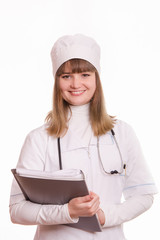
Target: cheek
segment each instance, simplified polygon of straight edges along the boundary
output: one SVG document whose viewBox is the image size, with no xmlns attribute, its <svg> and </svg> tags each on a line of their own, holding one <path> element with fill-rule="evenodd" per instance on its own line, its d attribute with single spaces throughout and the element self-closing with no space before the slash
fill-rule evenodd
<svg viewBox="0 0 160 240">
<path fill-rule="evenodd" d="M 66 91 L 67 89 L 67 88 L 66 84 L 62 81 L 60 79 L 59 84 L 59 88 L 61 91 L 62 92 Z"/>
<path fill-rule="evenodd" d="M 87 87 L 87 88 L 93 91 L 95 91 L 96 87 L 96 79 L 92 78 L 87 81 L 82 83 Z"/>
<path fill-rule="evenodd" d="M 95 81 L 93 89 L 94 89 L 94 93 L 96 89 L 96 81 Z"/>
<path fill-rule="evenodd" d="M 89 86 L 90 90 L 94 93 L 96 89 L 96 81 L 92 82 Z"/>
</svg>

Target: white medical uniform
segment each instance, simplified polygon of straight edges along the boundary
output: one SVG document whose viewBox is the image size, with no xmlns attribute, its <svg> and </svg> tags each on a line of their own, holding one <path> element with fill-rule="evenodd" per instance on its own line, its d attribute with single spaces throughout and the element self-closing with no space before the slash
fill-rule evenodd
<svg viewBox="0 0 160 240">
<path fill-rule="evenodd" d="M 117 120 L 114 129 L 115 134 L 121 153 L 124 165 L 126 163 L 126 173 L 124 169 L 123 174 L 112 175 L 104 173 L 100 162 L 100 157 L 106 171 L 116 170 L 120 171 L 121 165 L 121 160 L 119 152 L 111 133 L 109 132 L 99 138 L 99 152 L 97 145 L 97 138 L 93 134 L 89 122 L 89 104 L 78 107 L 72 107 L 72 116 L 69 124 L 69 128 L 65 136 L 61 138 L 61 149 L 63 169 L 77 168 L 83 170 L 89 190 L 94 192 L 99 195 L 101 207 L 104 212 L 106 221 L 103 227 L 103 231 L 94 233 L 88 232 L 63 225 L 64 224 L 77 222 L 79 219 L 71 219 L 68 210 L 68 203 L 62 206 L 48 205 L 43 205 L 35 204 L 25 200 L 23 194 L 14 180 L 11 192 L 10 203 L 10 213 L 12 221 L 15 223 L 30 225 L 38 225 L 34 240 L 36 240 L 97 240 L 124 240 L 125 238 L 123 231 L 123 223 L 137 216 L 148 209 L 152 204 L 153 199 L 151 195 L 157 192 L 155 185 L 145 161 L 138 141 L 132 128 L 124 122 Z M 46 125 L 32 131 L 27 137 L 23 146 L 17 166 L 17 168 L 22 168 L 35 170 L 48 171 L 50 172 L 59 170 L 59 164 L 57 142 L 56 138 L 47 134 Z M 122 194 L 126 201 L 121 203 Z"/>
</svg>

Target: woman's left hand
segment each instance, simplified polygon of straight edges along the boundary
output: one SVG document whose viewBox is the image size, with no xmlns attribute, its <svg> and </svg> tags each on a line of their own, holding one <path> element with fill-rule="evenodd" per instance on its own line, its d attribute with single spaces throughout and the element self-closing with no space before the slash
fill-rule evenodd
<svg viewBox="0 0 160 240">
<path fill-rule="evenodd" d="M 103 226 L 105 222 L 105 215 L 103 211 L 101 210 L 103 209 L 99 209 L 97 212 L 98 218 L 101 225 Z"/>
</svg>

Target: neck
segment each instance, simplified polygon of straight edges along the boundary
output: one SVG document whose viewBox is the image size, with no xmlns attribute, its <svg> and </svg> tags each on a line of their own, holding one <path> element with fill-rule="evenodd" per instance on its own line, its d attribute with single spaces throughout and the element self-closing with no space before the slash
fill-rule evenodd
<svg viewBox="0 0 160 240">
<path fill-rule="evenodd" d="M 80 105 L 70 105 L 71 110 L 73 114 L 76 113 L 90 114 L 89 113 L 89 111 L 90 103 L 86 103 L 88 104 Z"/>
<path fill-rule="evenodd" d="M 76 106 L 70 106 L 71 108 L 71 117 L 69 121 L 69 127 L 79 138 L 83 140 L 84 144 L 88 144 L 90 140 L 92 131 L 91 132 L 91 127 L 89 117 L 89 110 L 90 104 L 84 104 L 86 105 Z"/>
</svg>

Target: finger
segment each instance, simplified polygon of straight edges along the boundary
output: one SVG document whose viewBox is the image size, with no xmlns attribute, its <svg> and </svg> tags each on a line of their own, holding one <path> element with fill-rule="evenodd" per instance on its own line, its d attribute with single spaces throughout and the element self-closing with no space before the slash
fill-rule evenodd
<svg viewBox="0 0 160 240">
<path fill-rule="evenodd" d="M 92 199 L 93 199 L 93 198 L 98 196 L 99 197 L 97 194 L 91 191 L 90 190 L 90 195 Z"/>
<path fill-rule="evenodd" d="M 81 197 L 81 201 L 84 202 L 88 202 L 92 200 L 92 199 L 91 195 L 87 195 L 83 197 Z"/>
<path fill-rule="evenodd" d="M 98 211 L 99 207 L 99 197 L 96 195 L 92 200 L 88 201 L 84 201 L 84 199 L 91 199 L 87 197 L 89 196 L 88 195 L 84 197 L 75 198 L 70 201 L 68 205 L 69 209 L 69 212 L 71 217 L 88 216 L 92 216 Z"/>
<path fill-rule="evenodd" d="M 100 207 L 100 202 L 98 197 L 95 202 L 94 200 L 93 203 L 92 207 L 93 211 L 97 212 L 98 211 Z"/>
<path fill-rule="evenodd" d="M 93 204 L 92 207 L 87 208 L 86 211 L 86 215 L 88 216 L 92 216 L 97 213 L 97 212 L 99 208 L 99 202 L 98 204 L 97 202 Z"/>
<path fill-rule="evenodd" d="M 101 225 L 104 225 L 105 221 L 105 215 L 102 209 L 99 209 L 97 213 L 98 218 Z"/>
<path fill-rule="evenodd" d="M 91 191 L 90 192 L 89 191 L 90 195 L 95 196 L 99 196 L 97 194 Z"/>
<path fill-rule="evenodd" d="M 92 198 L 91 203 L 93 203 L 93 204 L 97 202 L 99 202 L 99 196 L 95 194 L 96 195 L 92 195 Z"/>
<path fill-rule="evenodd" d="M 71 200 L 72 202 L 72 200 L 76 202 L 77 203 L 82 204 L 80 203 L 85 203 L 91 201 L 92 199 L 90 195 L 85 195 L 87 196 L 79 197 L 75 198 Z"/>
<path fill-rule="evenodd" d="M 86 202 L 82 204 L 81 205 L 81 206 L 84 211 L 86 215 L 87 216 L 91 216 L 93 215 L 98 211 L 100 203 L 99 201 L 99 197 L 98 196 L 94 198 L 94 199 L 87 203 Z"/>
</svg>

